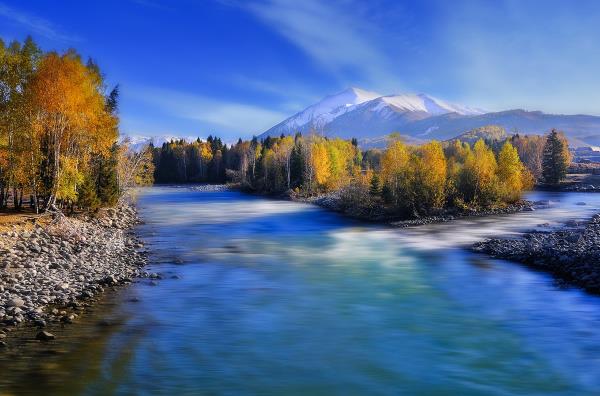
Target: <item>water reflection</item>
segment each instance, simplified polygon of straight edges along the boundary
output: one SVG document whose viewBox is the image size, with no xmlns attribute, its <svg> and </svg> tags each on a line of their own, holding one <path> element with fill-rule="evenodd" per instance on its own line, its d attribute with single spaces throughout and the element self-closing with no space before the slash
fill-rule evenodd
<svg viewBox="0 0 600 396">
<path fill-rule="evenodd" d="M 600 335 L 596 331 L 600 322 L 600 301 L 577 290 L 560 290 L 549 276 L 516 265 L 472 254 L 458 246 L 486 236 L 561 223 L 574 217 L 587 218 L 600 207 L 600 194 L 537 194 L 533 198 L 551 200 L 549 209 L 507 216 L 473 219 L 403 230 L 357 223 L 308 205 L 265 200 L 232 192 L 201 193 L 183 188 L 153 188 L 139 198 L 146 224 L 139 229 L 155 251 L 153 270 L 165 275 L 156 288 L 144 281 L 127 290 L 141 300 L 131 304 L 127 296 L 118 297 L 118 308 L 106 314 L 123 318 L 122 325 L 103 329 L 101 335 L 81 331 L 72 341 L 81 346 L 57 358 L 56 376 L 45 376 L 35 383 L 18 382 L 30 371 L 8 369 L 2 373 L 8 388 L 35 393 L 138 394 L 442 394 L 592 394 L 600 388 Z M 91 369 L 75 377 L 84 360 Z"/>
</svg>

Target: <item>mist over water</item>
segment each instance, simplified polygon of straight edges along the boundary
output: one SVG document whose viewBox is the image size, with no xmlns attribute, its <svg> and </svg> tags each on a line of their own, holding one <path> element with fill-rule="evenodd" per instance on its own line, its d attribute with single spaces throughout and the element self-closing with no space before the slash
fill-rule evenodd
<svg viewBox="0 0 600 396">
<path fill-rule="evenodd" d="M 234 192 L 200 192 L 187 188 L 157 187 L 145 190 L 139 197 L 140 212 L 146 223 L 138 229 L 153 251 L 151 271 L 160 272 L 164 278 L 153 288 L 146 279 L 122 292 L 113 306 L 100 316 L 118 319 L 119 325 L 98 330 L 91 322 L 69 340 L 80 348 L 52 359 L 53 366 L 39 382 L 14 387 L 29 392 L 100 394 L 270 394 L 275 395 L 386 394 L 447 395 L 596 394 L 600 385 L 600 299 L 575 289 L 558 288 L 550 276 L 504 261 L 490 259 L 461 248 L 479 239 L 536 228 L 549 229 L 572 219 L 587 219 L 600 208 L 600 194 L 532 193 L 532 200 L 549 200 L 548 209 L 505 216 L 469 219 L 402 230 L 356 222 L 309 205 L 263 199 Z M 76 366 L 85 355 L 87 363 L 80 370 L 82 375 L 63 375 L 67 368 Z M 97 340 L 94 354 L 84 353 L 91 338 Z M 22 378 L 24 371 L 8 371 L 6 375 Z"/>
</svg>

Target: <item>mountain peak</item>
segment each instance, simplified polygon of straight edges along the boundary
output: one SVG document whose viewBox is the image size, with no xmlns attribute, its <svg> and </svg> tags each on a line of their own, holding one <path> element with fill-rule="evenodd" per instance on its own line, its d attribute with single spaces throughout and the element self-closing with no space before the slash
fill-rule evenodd
<svg viewBox="0 0 600 396">
<path fill-rule="evenodd" d="M 570 132 L 569 137 L 578 136 L 586 137 L 586 143 L 599 144 L 600 117 L 586 116 L 558 116 L 520 110 L 491 113 L 480 109 L 445 101 L 425 93 L 403 93 L 385 96 L 356 87 L 349 87 L 342 91 L 326 97 L 273 127 L 261 135 L 262 137 L 286 134 L 317 132 L 325 136 L 348 138 L 376 139 L 395 131 L 420 139 L 446 139 L 465 131 L 492 124 L 500 126 L 508 130 L 518 129 L 522 133 L 541 133 L 554 127 Z"/>
<path fill-rule="evenodd" d="M 369 91 L 356 87 L 348 87 L 343 91 L 338 94 L 333 96 L 348 94 L 352 94 L 356 96 L 356 97 L 365 98 L 371 98 L 367 100 L 371 100 L 374 99 L 383 95 L 380 94 L 375 92 Z"/>
</svg>

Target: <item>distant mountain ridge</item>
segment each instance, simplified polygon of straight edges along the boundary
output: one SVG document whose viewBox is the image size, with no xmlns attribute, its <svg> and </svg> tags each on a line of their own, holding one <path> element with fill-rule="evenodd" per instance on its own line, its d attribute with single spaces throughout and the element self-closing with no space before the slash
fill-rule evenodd
<svg viewBox="0 0 600 396">
<path fill-rule="evenodd" d="M 198 138 L 191 136 L 186 136 L 162 135 L 155 136 L 133 135 L 122 135 L 121 141 L 128 140 L 130 149 L 134 151 L 138 151 L 142 149 L 151 143 L 156 147 L 159 147 L 163 145 L 163 143 L 180 140 L 182 139 L 188 142 L 196 140 Z"/>
<path fill-rule="evenodd" d="M 517 132 L 523 134 L 544 134 L 552 128 L 563 130 L 573 146 L 600 145 L 600 117 L 587 115 L 565 115 L 547 114 L 539 111 L 511 110 L 496 112 L 488 112 L 482 109 L 452 103 L 424 94 L 405 94 L 384 96 L 357 88 L 350 88 L 337 94 L 328 96 L 315 104 L 279 123 L 263 133 L 259 137 L 275 136 L 293 134 L 297 132 L 306 133 L 314 132 L 325 136 L 347 138 L 355 137 L 369 147 L 375 142 L 385 142 L 384 136 L 396 131 L 402 135 L 417 141 L 423 141 L 432 139 L 445 140 L 482 126 L 495 125 L 502 127 L 511 133 Z"/>
<path fill-rule="evenodd" d="M 469 143 L 474 143 L 480 139 L 487 141 L 498 142 L 503 141 L 509 137 L 509 135 L 504 128 L 499 126 L 493 125 L 487 125 L 470 130 L 450 139 L 445 141 L 450 142 L 454 140 L 458 140 Z"/>
</svg>

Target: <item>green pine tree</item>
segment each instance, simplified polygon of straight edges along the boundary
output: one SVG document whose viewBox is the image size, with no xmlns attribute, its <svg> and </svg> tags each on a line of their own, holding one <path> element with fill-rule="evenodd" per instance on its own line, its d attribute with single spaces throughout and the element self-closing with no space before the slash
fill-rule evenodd
<svg viewBox="0 0 600 396">
<path fill-rule="evenodd" d="M 381 195 L 381 191 L 380 180 L 377 174 L 374 174 L 371 179 L 369 191 L 370 195 L 374 197 L 377 197 Z"/>
<path fill-rule="evenodd" d="M 118 164 L 117 153 L 118 147 L 115 145 L 112 149 L 110 155 L 106 158 L 99 159 L 97 186 L 97 194 L 99 199 L 102 204 L 110 206 L 116 204 L 119 198 L 120 194 L 118 182 L 117 168 Z"/>
<path fill-rule="evenodd" d="M 542 176 L 545 183 L 556 185 L 566 177 L 567 169 L 570 161 L 570 157 L 568 149 L 568 144 L 564 136 L 560 133 L 553 129 L 547 137 L 544 148 L 542 166 Z"/>
<path fill-rule="evenodd" d="M 96 193 L 96 187 L 91 177 L 86 176 L 83 183 L 80 187 L 78 193 L 78 198 L 77 203 L 79 207 L 91 210 L 95 210 L 99 207 L 100 202 Z"/>
<path fill-rule="evenodd" d="M 384 202 L 388 204 L 392 203 L 394 199 L 392 190 L 388 184 L 384 182 L 384 184 L 381 191 L 381 195 Z"/>
</svg>

